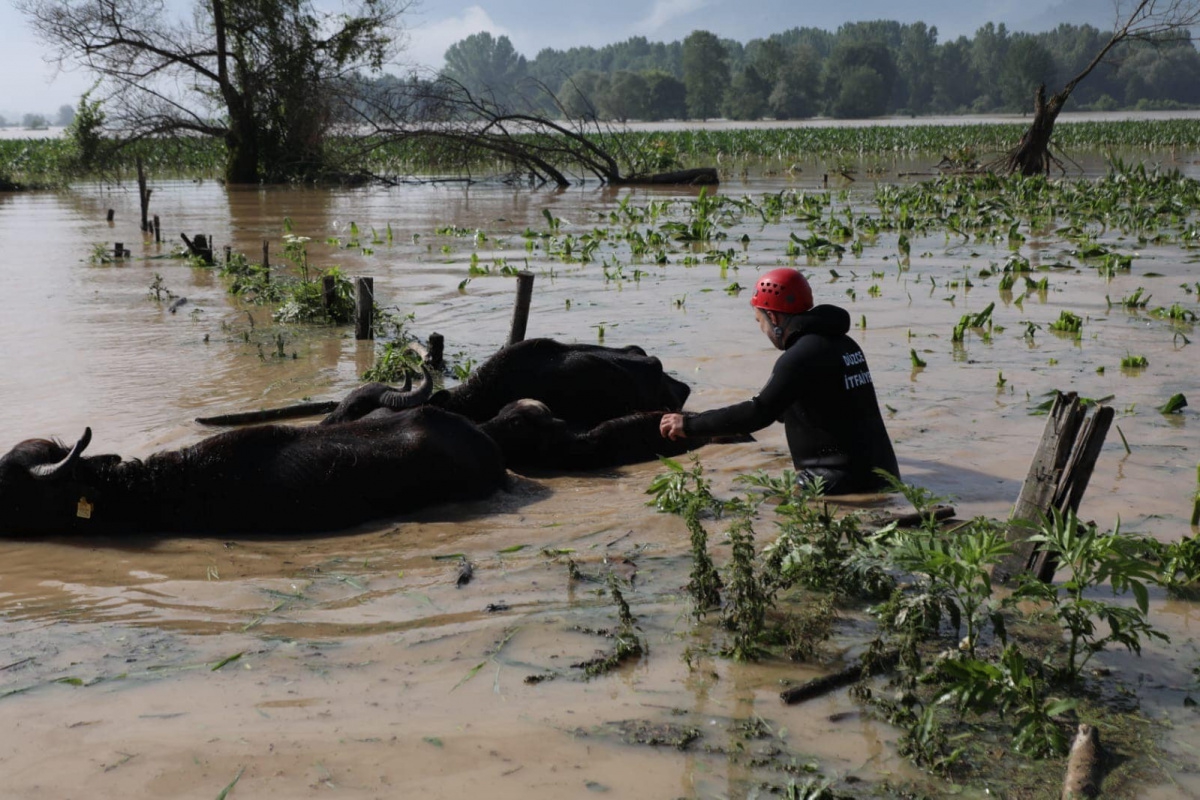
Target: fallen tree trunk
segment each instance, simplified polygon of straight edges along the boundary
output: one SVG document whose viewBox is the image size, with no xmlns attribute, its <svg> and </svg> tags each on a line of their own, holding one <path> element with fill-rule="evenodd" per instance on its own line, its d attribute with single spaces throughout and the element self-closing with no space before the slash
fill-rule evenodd
<svg viewBox="0 0 1200 800">
<path fill-rule="evenodd" d="M 717 169 L 710 167 L 701 167 L 689 169 L 646 175 L 636 175 L 627 177 L 618 175 L 609 178 L 609 183 L 613 185 L 691 185 L 695 186 L 710 185 L 718 185 L 720 181 Z"/>
</svg>

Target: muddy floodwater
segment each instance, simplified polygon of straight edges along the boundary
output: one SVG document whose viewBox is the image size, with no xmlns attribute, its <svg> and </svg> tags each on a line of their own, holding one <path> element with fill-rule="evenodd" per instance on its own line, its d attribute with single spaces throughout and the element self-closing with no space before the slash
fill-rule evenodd
<svg viewBox="0 0 1200 800">
<path fill-rule="evenodd" d="M 516 479 L 508 493 L 331 535 L 296 538 L 149 537 L 0 540 L 0 798 L 212 798 L 236 780 L 230 798 L 375 798 L 754 797 L 811 773 L 864 782 L 928 780 L 895 751 L 896 730 L 864 713 L 843 691 L 794 708 L 780 705 L 780 686 L 824 673 L 865 641 L 863 619 L 843 618 L 818 663 L 742 665 L 692 654 L 712 633 L 689 616 L 687 532 L 681 520 L 647 507 L 645 489 L 663 467 L 649 463 L 600 473 Z M 724 266 L 704 258 L 706 247 L 672 250 L 663 265 L 606 239 L 585 263 L 549 252 L 547 213 L 559 221 L 557 237 L 620 227 L 621 208 L 665 204 L 656 224 L 679 218 L 691 191 L 576 187 L 565 192 L 458 183 L 363 189 L 229 189 L 215 182 L 151 182 L 166 242 L 158 246 L 138 232 L 136 187 L 83 185 L 68 192 L 0 195 L 0 452 L 31 436 L 76 440 L 87 425 L 95 432 L 90 452 L 139 457 L 208 436 L 194 417 L 339 396 L 354 387 L 381 345 L 354 341 L 352 328 L 277 326 L 266 309 L 239 304 L 216 271 L 166 257 L 183 233 L 212 235 L 219 259 L 226 245 L 258 261 L 266 238 L 282 270 L 284 225 L 307 242 L 310 264 L 373 277 L 378 304 L 411 316 L 410 333 L 443 333 L 450 364 L 479 363 L 505 341 L 512 313 L 515 266 L 536 273 L 528 336 L 644 347 L 694 389 L 687 407 L 696 411 L 746 399 L 763 383 L 775 356 L 751 316 L 748 288 L 763 270 L 792 263 L 808 272 L 817 300 L 846 306 L 869 362 L 905 479 L 953 499 L 960 518 L 1007 516 L 1046 422 L 1031 411 L 1056 388 L 1110 401 L 1128 447 L 1111 431 L 1080 511 L 1084 517 L 1170 541 L 1197 532 L 1188 525 L 1200 447 L 1195 410 L 1167 417 L 1155 408 L 1180 391 L 1200 405 L 1197 334 L 1112 301 L 1139 289 L 1199 313 L 1197 250 L 1110 240 L 1137 256 L 1132 270 L 1106 280 L 1084 267 L 1051 271 L 1048 290 L 1014 298 L 975 273 L 1009 256 L 1008 242 L 971 242 L 942 231 L 912 237 L 909 268 L 900 270 L 895 236 L 821 263 L 787 255 L 790 234 L 808 236 L 806 222 L 734 220 L 707 249 L 731 250 Z M 1200 606 L 1152 593 L 1151 618 L 1173 641 L 1097 657 L 1137 698 L 1163 750 L 1160 778 L 1141 797 L 1200 796 L 1200 716 L 1184 702 L 1195 689 Z M 588 682 L 575 665 L 610 647 L 616 612 L 599 577 L 611 570 L 633 583 L 626 594 L 649 650 L 638 662 Z M 781 426 L 770 427 L 752 443 L 708 447 L 697 453 L 718 494 L 732 495 L 735 475 L 790 466 Z M 822 188 L 814 165 L 790 174 L 751 175 L 720 187 L 730 197 Z M 954 323 L 994 302 L 996 334 L 951 347 Z M 884 175 L 833 186 L 836 204 L 870 210 L 872 188 Z M 1068 245 L 1051 234 L 1029 237 L 1019 251 L 1036 263 L 1062 260 Z M 1048 328 L 1065 308 L 1085 318 L 1082 337 L 1059 336 Z M 91 258 L 120 240 L 132 255 L 114 264 Z M 1196 175 L 1198 156 L 1175 155 L 1163 165 Z M 852 498 L 855 507 L 901 509 L 900 499 Z M 461 553 L 475 566 L 472 582 L 456 588 Z M 1147 356 L 1149 367 L 1131 371 L 1118 366 L 1130 352 Z M 934 781 L 925 791 L 963 793 Z M 569 579 L 568 558 L 584 577 Z"/>
</svg>

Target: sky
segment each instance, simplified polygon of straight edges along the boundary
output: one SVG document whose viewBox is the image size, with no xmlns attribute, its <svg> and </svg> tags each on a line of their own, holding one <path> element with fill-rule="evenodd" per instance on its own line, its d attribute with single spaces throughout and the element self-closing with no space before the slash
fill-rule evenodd
<svg viewBox="0 0 1200 800">
<path fill-rule="evenodd" d="M 905 22 L 923 21 L 938 28 L 939 42 L 974 33 L 984 22 L 1003 22 L 1012 30 L 1040 31 L 1062 22 L 1089 23 L 1108 30 L 1113 23 L 1113 0 L 922 0 L 903 3 L 887 0 L 692 0 L 421 0 L 407 16 L 408 45 L 404 55 L 405 63 L 440 68 L 446 48 L 469 35 L 486 30 L 497 36 L 508 35 L 517 51 L 532 59 L 542 48 L 566 49 L 575 46 L 599 46 L 639 35 L 658 42 L 682 39 L 695 29 L 704 29 L 743 42 L 799 26 L 834 30 L 844 22 L 883 19 Z M 11 122 L 26 113 L 39 113 L 52 118 L 62 104 L 74 106 L 93 81 L 79 70 L 62 71 L 44 61 L 45 50 L 10 0 L 0 0 L 0 114 Z M 165 0 L 169 10 L 191 7 L 187 0 Z M 320 8 L 338 8 L 340 0 L 315 0 Z"/>
</svg>

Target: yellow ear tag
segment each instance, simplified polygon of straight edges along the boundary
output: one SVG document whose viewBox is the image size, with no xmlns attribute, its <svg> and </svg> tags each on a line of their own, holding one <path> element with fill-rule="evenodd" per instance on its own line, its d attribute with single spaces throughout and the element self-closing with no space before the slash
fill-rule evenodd
<svg viewBox="0 0 1200 800">
<path fill-rule="evenodd" d="M 94 508 L 93 504 L 89 503 L 85 497 L 81 497 L 77 506 L 77 518 L 90 519 Z"/>
</svg>

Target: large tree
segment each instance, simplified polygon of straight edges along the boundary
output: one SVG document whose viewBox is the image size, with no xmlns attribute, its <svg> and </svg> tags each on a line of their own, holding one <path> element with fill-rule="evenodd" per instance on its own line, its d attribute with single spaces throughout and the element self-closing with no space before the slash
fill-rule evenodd
<svg viewBox="0 0 1200 800">
<path fill-rule="evenodd" d="M 125 140 L 163 134 L 195 134 L 222 138 L 227 146 L 226 180 L 235 183 L 288 180 L 316 175 L 322 167 L 322 143 L 337 114 L 343 91 L 356 73 L 378 71 L 391 57 L 402 40 L 398 23 L 410 0 L 349 0 L 345 14 L 320 13 L 310 0 L 196 0 L 188 19 L 174 19 L 162 0 L 17 0 L 16 6 L 25 13 L 58 62 L 81 66 L 98 77 L 108 130 Z"/>
<path fill-rule="evenodd" d="M 525 57 L 517 53 L 508 36 L 493 37 L 491 33 L 484 31 L 469 36 L 451 45 L 445 53 L 446 66 L 444 72 L 449 78 L 465 87 L 473 94 L 487 96 L 500 106 L 511 107 L 518 103 L 526 87 L 522 85 L 527 77 L 527 65 Z"/>
<path fill-rule="evenodd" d="M 684 40 L 682 61 L 683 81 L 687 90 L 687 105 L 690 116 L 701 120 L 717 116 L 730 83 L 730 68 L 726 48 L 715 35 L 708 31 L 698 30 L 693 32 Z"/>
<path fill-rule="evenodd" d="M 1190 41 L 1192 28 L 1200 24 L 1200 0 L 1115 0 L 1116 19 L 1112 34 L 1084 69 L 1072 78 L 1047 100 L 1044 85 L 1039 85 L 1034 98 L 1034 118 L 1018 144 L 1001 160 L 1008 170 L 1026 175 L 1047 174 L 1055 160 L 1049 149 L 1056 119 L 1075 87 L 1097 68 L 1118 47 L 1127 42 L 1150 41 L 1160 46 L 1173 42 Z"/>
</svg>

